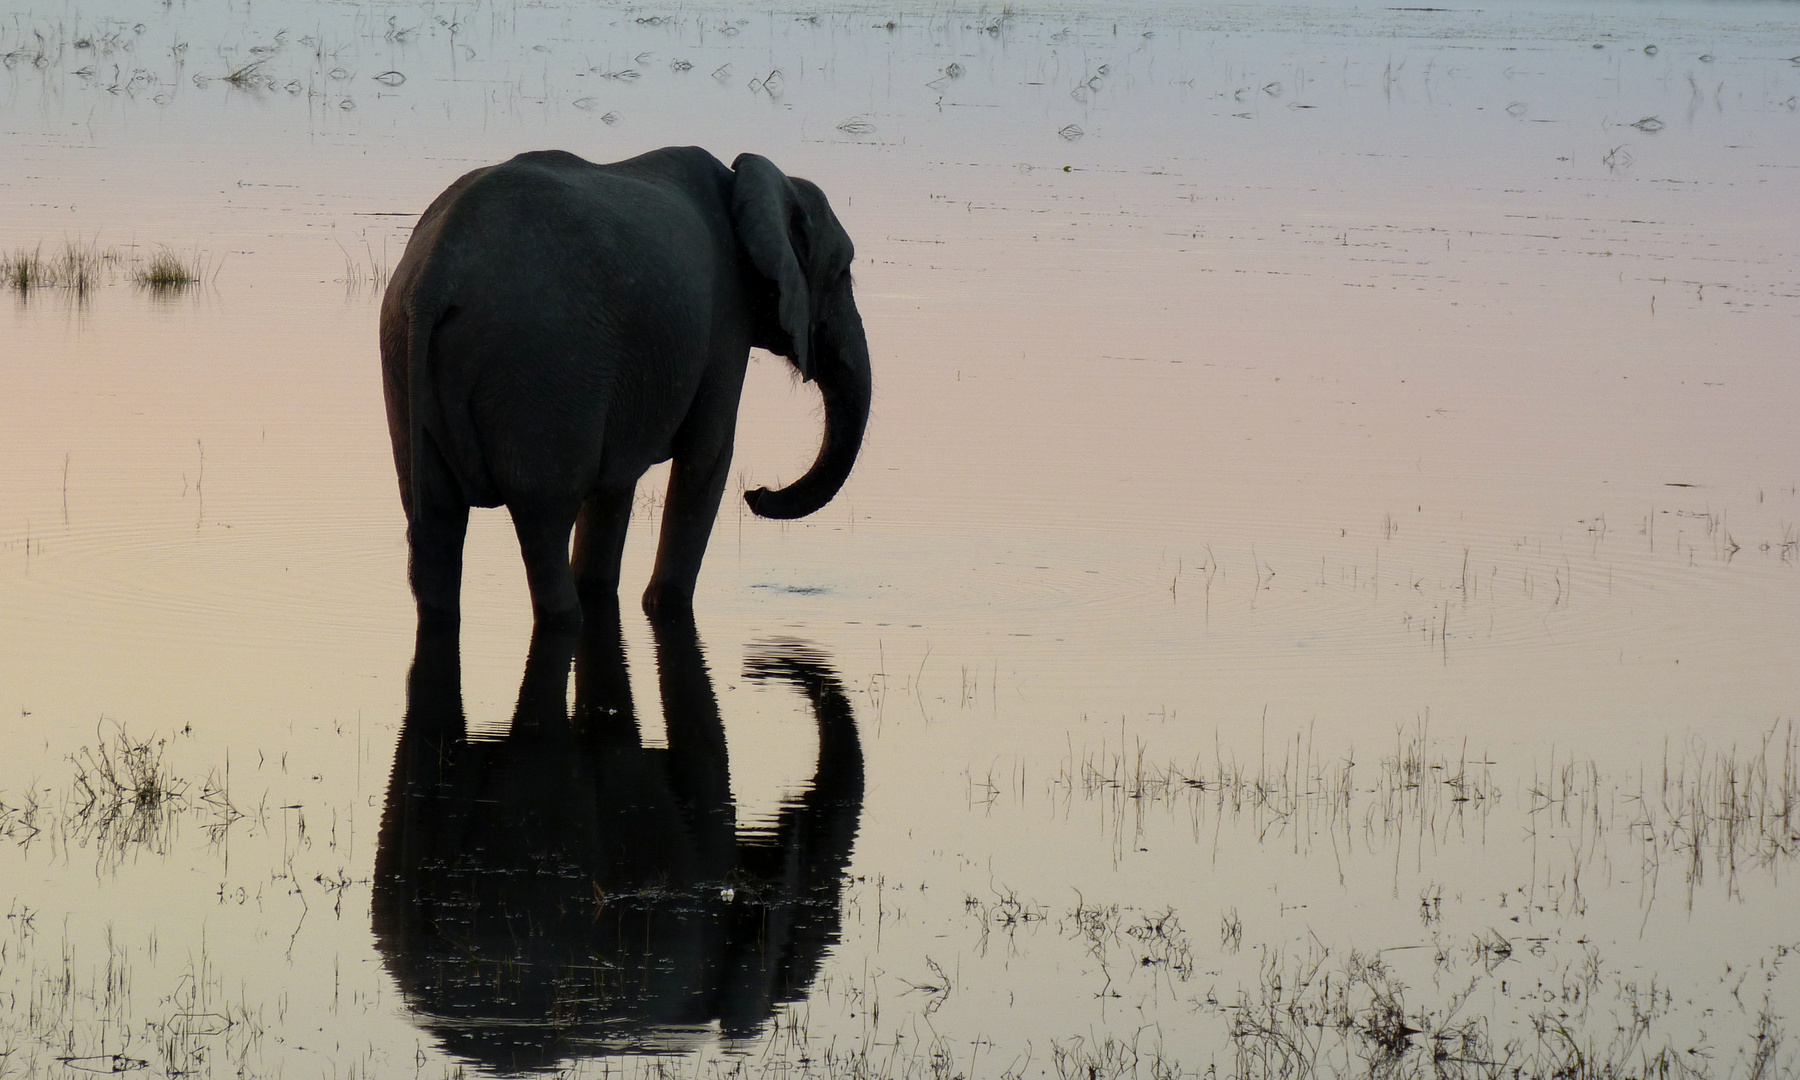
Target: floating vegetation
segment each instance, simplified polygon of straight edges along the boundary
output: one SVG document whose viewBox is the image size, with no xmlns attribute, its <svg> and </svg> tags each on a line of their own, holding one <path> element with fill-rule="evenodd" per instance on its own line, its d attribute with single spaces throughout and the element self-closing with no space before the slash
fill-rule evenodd
<svg viewBox="0 0 1800 1080">
<path fill-rule="evenodd" d="M 874 133 L 877 129 L 875 125 L 864 116 L 853 116 L 837 124 L 837 130 L 853 136 L 860 136 Z"/>
</svg>

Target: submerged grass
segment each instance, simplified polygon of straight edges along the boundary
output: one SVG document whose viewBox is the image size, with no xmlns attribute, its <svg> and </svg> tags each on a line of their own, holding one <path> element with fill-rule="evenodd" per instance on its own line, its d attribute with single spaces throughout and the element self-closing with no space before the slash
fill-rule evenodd
<svg viewBox="0 0 1800 1080">
<path fill-rule="evenodd" d="M 1110 1034 L 1054 1041 L 1052 1062 L 1059 1079 L 1229 1077 L 1251 1080 L 1353 1076 L 1447 1080 L 1623 1080 L 1720 1076 L 1793 1077 L 1800 1055 L 1785 1035 L 1776 974 L 1800 946 L 1778 945 L 1751 963 L 1770 975 L 1762 998 L 1734 1002 L 1747 1021 L 1740 1044 L 1713 1045 L 1706 1032 L 1727 1018 L 1708 1009 L 1698 1033 L 1679 1030 L 1678 1015 L 1693 1006 L 1641 970 L 1613 971 L 1595 944 L 1577 938 L 1568 959 L 1550 958 L 1535 975 L 1520 965 L 1522 953 L 1541 956 L 1540 937 L 1515 938 L 1522 952 L 1495 930 L 1471 937 L 1432 935 L 1428 944 L 1370 953 L 1328 946 L 1310 930 L 1301 944 L 1276 937 L 1255 943 L 1255 974 L 1231 994 L 1220 993 L 1220 970 L 1197 954 L 1175 911 L 1080 901 L 1056 923 L 1059 937 L 1082 949 L 1100 986 L 1096 997 L 1131 999 L 1130 981 L 1149 977 L 1191 1008 L 1192 1023 L 1210 1022 L 1221 1027 L 1221 1050 L 1209 1062 L 1169 1058 L 1153 1026 L 1139 1029 L 1137 1040 Z M 997 906 L 969 897 L 964 910 L 981 919 L 981 950 L 1011 910 L 1042 910 L 1006 892 Z M 1241 926 L 1232 911 L 1220 953 L 1233 954 Z M 1389 956 L 1409 958 L 1409 975 Z"/>
<path fill-rule="evenodd" d="M 98 1074 L 135 1074 L 198 1078 L 248 1074 L 248 1065 L 258 1059 L 265 1031 L 260 1018 L 241 995 L 234 1000 L 203 943 L 146 1007 L 139 998 L 144 975 L 133 961 L 144 958 L 109 933 L 102 957 L 95 957 L 64 934 L 60 944 L 39 949 L 34 912 L 15 904 L 7 917 L 7 935 L 0 943 L 0 970 L 10 1006 L 0 1012 L 0 1077 L 77 1077 Z"/>
<path fill-rule="evenodd" d="M 1525 1031 L 1496 1037 L 1488 1018 L 1462 1015 L 1483 984 L 1479 976 L 1436 1007 L 1408 1007 L 1407 986 L 1381 959 L 1352 952 L 1341 963 L 1327 964 L 1328 953 L 1315 953 L 1293 962 L 1268 965 L 1260 987 L 1219 1008 L 1228 1014 L 1232 1059 L 1224 1074 L 1247 1080 L 1284 1080 L 1295 1077 L 1365 1075 L 1403 1080 L 1429 1077 L 1435 1080 L 1644 1080 L 1718 1076 L 1789 1077 L 1798 1061 L 1769 1002 L 1763 1002 L 1748 1043 L 1723 1054 L 1711 1046 L 1705 1052 L 1650 1037 L 1658 1006 L 1632 1013 L 1600 1042 L 1571 1029 L 1568 1000 L 1602 991 L 1596 966 L 1558 987 Z"/>
<path fill-rule="evenodd" d="M 1772 725 L 1753 749 L 1713 748 L 1697 737 L 1665 751 L 1659 775 L 1609 776 L 1594 760 L 1559 760 L 1555 752 L 1511 795 L 1504 793 L 1486 753 L 1470 753 L 1465 743 L 1449 755 L 1433 747 L 1427 722 L 1399 735 L 1393 751 L 1364 766 L 1353 752 L 1336 758 L 1318 753 L 1309 736 L 1298 735 L 1275 758 L 1247 764 L 1219 753 L 1212 762 L 1156 762 L 1141 741 L 1129 746 L 1125 737 L 1067 756 L 1047 785 L 1053 801 L 1097 806 L 1109 821 L 1121 853 L 1128 838 L 1142 835 L 1151 811 L 1182 809 L 1197 828 L 1202 819 L 1247 821 L 1260 840 L 1285 836 L 1304 847 L 1359 826 L 1366 836 L 1417 835 L 1444 838 L 1472 824 L 1482 824 L 1503 804 L 1517 811 L 1527 837 L 1568 839 L 1593 858 L 1620 841 L 1651 885 L 1665 867 L 1678 868 L 1691 895 L 1712 873 L 1722 876 L 1728 895 L 1737 895 L 1740 874 L 1749 869 L 1774 870 L 1800 860 L 1800 731 L 1790 719 Z M 998 798 L 999 785 L 990 777 L 971 780 L 972 797 L 988 803 Z"/>
</svg>

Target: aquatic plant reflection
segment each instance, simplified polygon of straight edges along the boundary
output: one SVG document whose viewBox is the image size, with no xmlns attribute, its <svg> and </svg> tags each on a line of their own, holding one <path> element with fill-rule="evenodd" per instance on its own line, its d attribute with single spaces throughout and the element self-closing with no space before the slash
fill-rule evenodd
<svg viewBox="0 0 1800 1080">
<path fill-rule="evenodd" d="M 631 697 L 620 622 L 616 610 L 608 617 L 591 613 L 583 636 L 534 635 L 510 732 L 502 741 L 471 740 L 466 733 L 455 635 L 419 635 L 409 681 L 409 701 L 380 830 L 372 913 L 375 942 L 419 1021 L 451 1052 L 500 1071 L 544 1068 L 571 1057 L 668 1050 L 695 1044 L 716 1029 L 728 1038 L 753 1035 L 779 1003 L 802 999 L 840 929 L 839 881 L 853 849 L 863 798 L 863 759 L 849 701 L 828 659 L 808 646 L 788 642 L 754 651 L 746 664 L 746 679 L 786 682 L 809 698 L 820 729 L 817 771 L 806 793 L 784 805 L 774 829 L 738 833 L 718 704 L 691 616 L 659 618 L 653 624 L 667 748 L 643 746 Z M 567 707 L 570 661 L 576 672 L 574 709 Z"/>
</svg>

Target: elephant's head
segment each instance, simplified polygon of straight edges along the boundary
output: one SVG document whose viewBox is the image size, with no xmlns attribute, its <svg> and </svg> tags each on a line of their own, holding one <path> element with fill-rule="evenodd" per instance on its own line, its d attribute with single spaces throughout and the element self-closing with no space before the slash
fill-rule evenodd
<svg viewBox="0 0 1800 1080">
<path fill-rule="evenodd" d="M 852 242 L 817 185 L 784 174 L 766 158 L 747 152 L 734 161 L 733 214 L 741 244 L 757 274 L 771 286 L 772 310 L 760 315 L 756 345 L 790 358 L 804 380 L 819 384 L 825 405 L 825 431 L 820 453 L 803 477 L 778 490 L 759 488 L 744 493 L 748 506 L 761 517 L 788 519 L 814 513 L 836 494 L 854 466 L 868 418 L 872 386 L 867 342 L 853 296 L 850 266 L 854 254 Z"/>
</svg>

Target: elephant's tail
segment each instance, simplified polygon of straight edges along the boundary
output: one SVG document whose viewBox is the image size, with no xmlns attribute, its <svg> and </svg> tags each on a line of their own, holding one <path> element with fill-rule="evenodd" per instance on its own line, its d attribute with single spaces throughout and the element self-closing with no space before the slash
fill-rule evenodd
<svg viewBox="0 0 1800 1080">
<path fill-rule="evenodd" d="M 409 314 L 407 358 L 409 445 L 411 449 L 411 464 L 409 480 L 411 505 L 415 508 L 423 507 L 420 460 L 425 444 L 425 416 L 432 403 L 427 365 L 431 340 L 438 321 L 444 313 L 441 305 L 416 295 Z"/>
<path fill-rule="evenodd" d="M 465 391 L 459 388 L 454 370 L 446 371 L 442 350 L 446 326 L 461 317 L 459 304 L 435 297 L 455 297 L 454 289 L 431 289 L 429 281 L 422 283 L 408 321 L 409 335 L 406 358 L 408 385 L 408 436 L 414 453 L 410 489 L 415 505 L 427 489 L 428 469 L 448 471 L 442 480 L 468 506 L 498 507 L 503 501 L 481 451 L 481 441 L 468 405 Z"/>
</svg>

